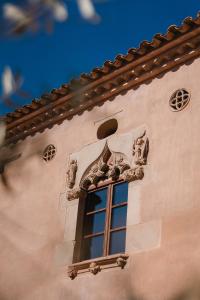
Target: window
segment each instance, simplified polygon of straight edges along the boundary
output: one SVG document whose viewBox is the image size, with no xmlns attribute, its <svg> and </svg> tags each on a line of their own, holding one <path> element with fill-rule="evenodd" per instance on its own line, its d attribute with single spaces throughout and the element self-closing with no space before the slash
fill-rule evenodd
<svg viewBox="0 0 200 300">
<path fill-rule="evenodd" d="M 102 124 L 101 124 L 97 131 L 97 138 L 100 139 L 100 140 L 105 138 L 113 134 L 117 131 L 118 127 L 118 123 L 116 119 L 111 119 L 106 121 Z"/>
<path fill-rule="evenodd" d="M 51 144 L 47 146 L 43 152 L 43 157 L 44 161 L 48 162 L 49 161 L 53 159 L 55 157 L 56 153 L 56 147 L 53 145 Z"/>
<path fill-rule="evenodd" d="M 80 248 L 80 261 L 97 258 L 100 257 L 125 252 L 126 225 L 127 211 L 128 189 L 128 182 L 118 182 L 116 183 L 111 183 L 101 188 L 88 191 L 84 206 L 84 214 L 82 220 L 83 224 L 82 229 Z"/>
<path fill-rule="evenodd" d="M 149 143 L 146 134 L 146 130 L 143 130 L 133 143 L 133 154 L 134 166 L 131 168 L 130 159 L 123 153 L 110 150 L 106 140 L 101 153 L 85 170 L 79 170 L 79 176 L 80 180 L 73 189 L 69 189 L 67 196 L 69 201 L 76 200 L 75 208 L 77 208 L 77 202 L 79 199 L 75 240 L 73 240 L 73 257 L 72 264 L 68 266 L 68 276 L 72 279 L 79 275 L 89 272 L 95 275 L 102 270 L 109 268 L 119 267 L 123 269 L 127 262 L 129 256 L 125 252 L 126 248 L 127 218 L 128 192 L 128 183 L 134 181 L 143 179 L 144 174 L 143 165 L 147 164 L 148 147 Z M 85 161 L 82 166 L 85 166 Z M 84 148 L 84 155 L 86 154 Z M 120 146 L 122 145 L 120 140 Z"/>
<path fill-rule="evenodd" d="M 189 92 L 185 89 L 180 89 L 176 91 L 175 91 L 171 97 L 169 103 L 170 106 L 173 111 L 179 111 L 185 108 L 188 104 L 190 100 L 190 96 Z"/>
</svg>

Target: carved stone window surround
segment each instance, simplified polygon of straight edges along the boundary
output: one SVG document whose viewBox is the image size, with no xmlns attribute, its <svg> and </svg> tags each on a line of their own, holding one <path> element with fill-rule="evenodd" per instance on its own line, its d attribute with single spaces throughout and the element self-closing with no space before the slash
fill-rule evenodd
<svg viewBox="0 0 200 300">
<path fill-rule="evenodd" d="M 130 182 L 137 180 L 141 180 L 144 176 L 144 172 L 143 167 L 140 166 L 133 169 L 128 169 L 122 174 L 117 178 L 119 179 L 114 180 L 111 178 L 101 181 L 96 184 L 92 184 L 86 189 L 80 188 L 76 188 L 72 190 L 69 190 L 67 195 L 68 201 L 71 201 L 80 198 L 84 197 L 87 193 L 89 191 L 102 187 L 115 182 L 125 181 Z"/>
<path fill-rule="evenodd" d="M 97 185 L 90 185 L 86 192 L 92 191 L 93 190 L 98 189 L 102 187 L 104 187 L 110 184 L 122 182 L 124 181 L 121 177 L 121 175 L 117 180 L 113 180 L 110 178 L 106 180 L 98 182 Z"/>
<path fill-rule="evenodd" d="M 72 189 L 75 182 L 75 178 L 77 169 L 77 165 L 73 176 L 73 185 L 70 185 L 67 194 L 67 199 L 70 201 L 79 198 L 84 192 L 88 191 L 91 186 L 97 187 L 98 183 L 104 181 L 111 179 L 115 181 L 119 179 L 129 182 L 142 179 L 144 175 L 143 165 L 146 165 L 149 147 L 149 143 L 148 139 L 146 135 L 146 130 L 144 130 L 142 134 L 134 141 L 133 148 L 134 166 L 132 166 L 126 155 L 121 152 L 114 152 L 110 150 L 108 146 L 107 141 L 101 154 L 86 170 L 83 175 L 81 179 L 78 187 Z M 74 173 L 69 170 L 68 174 Z M 74 159 L 72 162 L 76 162 Z M 71 164 L 72 167 L 75 164 Z"/>
<path fill-rule="evenodd" d="M 67 198 L 69 201 L 79 199 L 79 203 L 83 203 L 82 206 L 84 205 L 84 200 L 87 195 L 87 193 L 113 183 L 126 182 L 124 181 L 130 182 L 143 179 L 144 175 L 145 166 L 147 163 L 147 159 L 149 148 L 149 141 L 145 129 L 143 129 L 137 134 L 135 134 L 132 145 L 128 144 L 132 149 L 132 158 L 131 153 L 124 149 L 123 145 L 119 147 L 113 147 L 109 140 L 104 144 L 103 150 L 96 159 L 89 163 L 87 169 L 82 173 L 83 168 L 80 166 L 81 173 L 79 173 L 75 186 L 72 188 L 68 188 L 67 193 Z M 79 243 L 79 236 L 77 242 L 78 256 L 76 253 L 73 259 L 74 263 L 68 266 L 68 274 L 71 279 L 74 279 L 77 275 L 85 273 L 98 274 L 101 270 L 109 268 L 119 267 L 123 268 L 125 265 L 128 258 L 128 254 L 118 254 L 100 257 L 95 259 L 85 260 L 80 262 L 79 253 L 81 250 L 81 246 Z M 77 159 L 81 165 L 79 156 L 74 155 L 73 158 Z M 84 159 L 83 155 L 80 159 Z M 81 215 L 83 211 L 83 207 L 82 207 Z"/>
<path fill-rule="evenodd" d="M 119 254 L 111 255 L 94 259 L 87 260 L 69 265 L 68 268 L 68 275 L 72 280 L 76 278 L 79 275 L 86 273 L 90 273 L 94 275 L 98 274 L 101 271 L 105 269 L 120 267 L 121 269 L 125 269 L 124 268 L 127 263 L 127 262 L 129 255 L 127 254 L 123 254 Z"/>
</svg>

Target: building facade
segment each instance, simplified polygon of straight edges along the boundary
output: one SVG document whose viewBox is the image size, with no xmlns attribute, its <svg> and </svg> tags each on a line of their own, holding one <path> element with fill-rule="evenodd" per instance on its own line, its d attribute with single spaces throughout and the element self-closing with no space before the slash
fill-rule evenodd
<svg viewBox="0 0 200 300">
<path fill-rule="evenodd" d="M 143 41 L 138 49 L 130 49 L 126 55 L 118 55 L 114 62 L 108 61 L 100 68 L 96 68 L 89 74 L 82 74 L 80 78 L 63 85 L 59 88 L 6 116 L 7 134 L 2 158 L 0 214 L 1 234 L 0 244 L 1 248 L 0 263 L 1 267 L 0 290 L 1 299 L 12 300 L 62 300 L 66 299 L 79 300 L 109 300 L 118 299 L 130 300 L 199 299 L 200 247 L 199 235 L 200 223 L 199 179 L 200 175 L 199 158 L 200 141 L 199 137 L 200 95 L 199 85 L 200 69 L 200 16 L 193 18 L 186 18 L 180 27 L 171 26 L 165 35 L 156 34 L 151 42 Z"/>
</svg>

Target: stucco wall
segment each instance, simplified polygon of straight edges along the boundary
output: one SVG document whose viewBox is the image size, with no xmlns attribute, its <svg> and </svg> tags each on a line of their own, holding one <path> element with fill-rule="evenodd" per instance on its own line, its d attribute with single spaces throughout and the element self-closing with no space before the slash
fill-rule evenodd
<svg viewBox="0 0 200 300">
<path fill-rule="evenodd" d="M 0 185 L 1 194 L 0 209 L 0 263 L 1 267 L 0 286 L 0 300 L 62 300 L 66 299 L 81 300 L 143 299 L 154 300 L 171 299 L 185 290 L 195 286 L 195 294 L 200 267 L 200 243 L 199 238 L 200 221 L 199 180 L 200 176 L 199 157 L 200 141 L 199 137 L 200 93 L 199 87 L 200 59 L 191 64 L 185 65 L 154 80 L 150 83 L 130 91 L 125 95 L 116 97 L 114 101 L 106 103 L 72 119 L 27 139 L 18 145 L 17 153 L 22 153 L 21 157 L 6 166 Z M 66 173 L 69 157 L 75 156 L 80 162 L 81 167 L 76 181 L 79 180 L 84 169 L 93 158 L 97 158 L 106 140 L 98 141 L 95 133 L 102 121 L 114 117 L 118 120 L 118 131 L 108 139 L 110 146 L 119 150 L 121 146 L 131 160 L 131 150 L 134 134 L 142 127 L 146 128 L 150 146 L 144 179 L 129 184 L 129 189 L 126 251 L 130 256 L 125 270 L 109 269 L 101 272 L 97 275 L 87 274 L 79 276 L 73 281 L 67 277 L 67 265 L 71 263 L 74 244 L 78 201 L 67 202 L 66 197 Z M 172 112 L 169 107 L 169 98 L 176 89 L 185 87 L 191 94 L 191 101 L 185 109 L 179 112 Z M 48 164 L 41 159 L 42 150 L 49 144 L 54 144 L 57 149 L 56 157 Z M 90 157 L 86 154 L 90 151 Z"/>
</svg>

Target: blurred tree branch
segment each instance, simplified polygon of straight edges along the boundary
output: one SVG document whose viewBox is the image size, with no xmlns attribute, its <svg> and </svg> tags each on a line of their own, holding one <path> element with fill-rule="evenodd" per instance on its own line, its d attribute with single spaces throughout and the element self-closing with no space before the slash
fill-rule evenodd
<svg viewBox="0 0 200 300">
<path fill-rule="evenodd" d="M 51 31 L 54 21 L 63 22 L 67 21 L 68 17 L 68 7 L 66 1 L 58 0 L 27 0 L 23 5 L 17 5 L 7 2 L 3 6 L 3 15 L 5 23 L 4 22 L 6 35 L 17 36 L 24 34 L 26 32 L 37 32 L 43 23 L 47 31 Z M 92 0 L 76 0 L 81 16 L 88 21 L 95 23 L 97 23 L 100 21 L 100 17 L 97 13 L 93 4 Z"/>
</svg>

